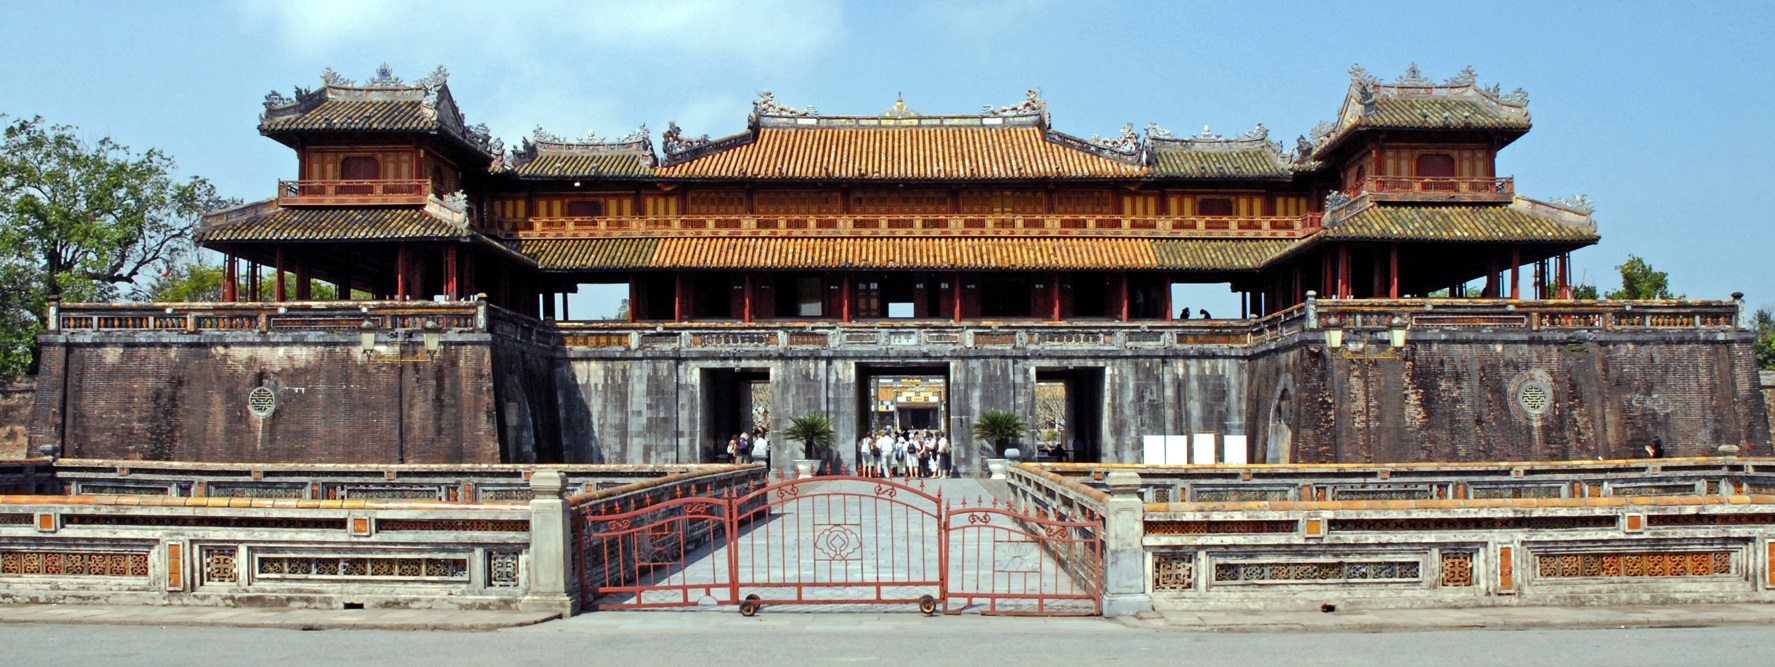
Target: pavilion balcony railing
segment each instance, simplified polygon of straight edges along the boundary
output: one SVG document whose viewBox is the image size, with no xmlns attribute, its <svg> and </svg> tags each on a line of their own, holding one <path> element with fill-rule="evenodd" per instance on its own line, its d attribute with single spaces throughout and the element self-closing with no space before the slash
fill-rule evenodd
<svg viewBox="0 0 1775 667">
<path fill-rule="evenodd" d="M 1369 176 L 1359 184 L 1358 192 L 1367 194 L 1377 201 L 1511 201 L 1514 194 L 1513 177 L 1426 177 L 1404 176 Z"/>
<path fill-rule="evenodd" d="M 1409 337 L 1428 332 L 1643 331 L 1728 332 L 1744 326 L 1743 303 L 1738 301 L 1597 301 L 1469 299 L 1316 299 L 1261 318 L 1196 320 L 955 321 L 939 319 L 901 321 L 767 320 L 759 322 L 569 321 L 538 320 L 481 302 L 319 301 L 272 303 L 55 304 L 50 310 L 51 333 L 76 334 L 132 331 L 265 333 L 319 331 L 349 334 L 368 328 L 380 331 L 433 329 L 444 332 L 481 333 L 548 346 L 563 345 L 571 348 L 670 349 L 715 351 L 872 348 L 1131 349 L 1189 345 L 1259 346 L 1305 333 L 1342 330 L 1346 341 L 1403 328 Z"/>
<path fill-rule="evenodd" d="M 708 236 L 714 234 L 755 235 L 759 233 L 788 232 L 798 236 L 1169 236 L 1181 234 L 1204 236 L 1296 238 L 1310 234 L 1322 228 L 1320 213 L 1297 216 L 1188 216 L 1049 215 L 974 215 L 952 214 L 930 215 L 713 215 L 495 218 L 492 225 L 498 233 L 539 238 L 613 236 Z"/>
<path fill-rule="evenodd" d="M 363 205 L 367 204 L 424 205 L 432 195 L 431 181 L 425 180 L 280 180 L 278 202 L 282 206 L 321 205 Z"/>
</svg>

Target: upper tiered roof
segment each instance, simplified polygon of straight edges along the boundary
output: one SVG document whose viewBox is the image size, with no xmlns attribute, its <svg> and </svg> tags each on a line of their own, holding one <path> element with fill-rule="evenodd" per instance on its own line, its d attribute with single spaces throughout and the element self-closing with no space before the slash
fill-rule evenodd
<svg viewBox="0 0 1775 667">
<path fill-rule="evenodd" d="M 484 123 L 469 127 L 450 94 L 447 83 L 448 72 L 441 66 L 428 75 L 409 84 L 393 74 L 387 64 L 378 68 L 375 76 L 360 84 L 326 68 L 322 75 L 323 84 L 319 89 L 295 88 L 293 100 L 274 90 L 266 95 L 259 128 L 262 134 L 292 145 L 293 138 L 312 133 L 325 132 L 423 134 L 439 136 L 492 162 L 503 158 L 503 142 L 493 138 Z"/>
<path fill-rule="evenodd" d="M 1519 88 L 1508 94 L 1500 94 L 1498 84 L 1487 87 L 1478 85 L 1476 72 L 1470 66 L 1441 84 L 1424 77 L 1415 62 L 1391 84 L 1385 84 L 1358 64 L 1351 68 L 1351 82 L 1336 121 L 1319 123 L 1310 134 L 1314 158 L 1325 156 L 1346 137 L 1362 129 L 1438 130 L 1487 130 L 1500 135 L 1508 142 L 1531 128 L 1527 93 Z"/>
<path fill-rule="evenodd" d="M 746 132 L 718 139 L 684 137 L 674 122 L 662 138 L 666 156 L 656 176 L 701 179 L 815 179 L 982 180 L 1123 178 L 1144 176 L 1141 139 L 1129 127 L 1116 139 L 1083 139 L 1049 129 L 1047 109 L 1037 90 L 1030 90 L 1024 102 L 971 115 L 921 115 L 900 101 L 878 117 L 822 115 L 812 108 L 794 109 L 778 104 L 768 91 L 756 102 Z"/>
<path fill-rule="evenodd" d="M 1230 139 L 1213 134 L 1207 126 L 1198 136 L 1179 138 L 1153 123 L 1147 129 L 1152 176 L 1204 180 L 1260 179 L 1269 180 L 1288 180 L 1298 168 L 1294 155 L 1284 153 L 1280 143 L 1270 141 L 1267 128 L 1260 124 L 1253 130 Z"/>
</svg>

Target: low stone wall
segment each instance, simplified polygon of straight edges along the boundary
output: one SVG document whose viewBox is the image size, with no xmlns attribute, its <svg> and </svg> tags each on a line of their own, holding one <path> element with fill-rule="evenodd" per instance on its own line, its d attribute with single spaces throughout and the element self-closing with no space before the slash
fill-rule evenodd
<svg viewBox="0 0 1775 667">
<path fill-rule="evenodd" d="M 1147 502 L 1319 501 L 1623 497 L 1630 496 L 1724 496 L 1748 494 L 1775 494 L 1775 473 L 1768 458 L 1704 457 L 1696 458 L 1599 461 L 1414 464 L 1347 464 L 1148 466 L 1108 464 L 1042 464 L 1043 472 L 1099 489 L 1108 473 L 1119 470 L 1137 471 L 1141 478 L 1141 496 Z"/>
<path fill-rule="evenodd" d="M 1021 464 L 1009 475 L 1013 504 L 1035 512 L 1098 513 L 1105 521 L 1105 613 L 1131 613 L 1140 609 L 1232 609 L 1399 608 L 1775 601 L 1775 496 L 1762 489 L 1759 470 L 1775 464 L 1767 458 L 1469 466 L 1220 466 L 1196 469 Z M 1503 497 L 1469 490 L 1544 487 L 1561 490 L 1558 495 Z M 1227 499 L 1210 502 L 1147 502 L 1159 488 L 1189 499 L 1206 491 Z M 1339 500 L 1340 492 L 1355 489 L 1382 499 L 1407 488 L 1428 498 Z M 1257 500 L 1238 500 L 1237 486 L 1245 484 Z"/>
<path fill-rule="evenodd" d="M 710 466 L 696 465 L 575 464 L 557 465 L 527 464 L 450 465 L 246 464 L 157 462 L 78 459 L 56 460 L 53 473 L 62 493 L 73 495 L 142 495 L 146 496 L 471 501 L 528 501 L 533 497 L 528 480 L 538 471 L 555 471 L 565 476 L 565 493 L 574 494 L 628 486 L 666 476 L 707 471 Z"/>
<path fill-rule="evenodd" d="M 69 480 L 50 479 L 47 462 L 15 462 L 0 467 L 0 484 L 16 477 L 41 487 L 139 483 L 160 488 L 157 495 L 0 495 L 0 603 L 70 603 L 222 606 L 367 607 L 576 610 L 577 595 L 568 598 L 566 583 L 574 576 L 564 493 L 570 488 L 597 501 L 635 504 L 764 479 L 762 466 L 594 466 L 490 467 L 402 466 L 371 478 L 362 471 L 323 466 L 247 470 L 185 465 L 153 469 L 142 477 L 126 468 L 112 470 L 113 479 L 103 480 L 96 471 L 113 462 L 69 462 Z M 303 497 L 207 496 L 189 493 L 230 488 L 236 475 L 269 485 L 243 489 L 283 489 L 290 479 L 300 479 Z M 430 494 L 459 490 L 459 500 L 376 498 L 417 494 L 415 482 Z M 524 499 L 480 499 L 515 482 L 524 485 Z M 315 498 L 313 488 L 349 490 L 345 497 Z"/>
</svg>

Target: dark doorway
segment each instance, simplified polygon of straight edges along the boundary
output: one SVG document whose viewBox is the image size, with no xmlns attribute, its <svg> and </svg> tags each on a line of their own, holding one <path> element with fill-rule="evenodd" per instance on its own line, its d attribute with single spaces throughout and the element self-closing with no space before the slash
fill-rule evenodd
<svg viewBox="0 0 1775 667">
<path fill-rule="evenodd" d="M 1102 420 L 1104 372 L 1103 368 L 1066 368 L 1062 369 L 1038 369 L 1036 373 L 1037 387 L 1036 426 L 1037 450 L 1042 458 L 1072 462 L 1102 462 Z"/>
<path fill-rule="evenodd" d="M 853 444 L 861 435 L 884 429 L 899 430 L 932 429 L 948 432 L 952 421 L 948 408 L 949 385 L 947 365 L 899 366 L 859 364 L 857 370 L 859 392 L 858 399 L 859 414 L 865 417 L 858 420 L 859 431 L 848 438 Z"/>
<path fill-rule="evenodd" d="M 1033 315 L 1031 282 L 1027 276 L 1014 274 L 995 274 L 981 277 L 981 316 L 988 318 L 1027 318 Z"/>
<path fill-rule="evenodd" d="M 700 448 L 704 462 L 727 461 L 726 445 L 729 438 L 740 433 L 751 433 L 758 427 L 770 428 L 772 420 L 770 401 L 770 375 L 768 369 L 735 369 L 703 369 L 701 373 L 702 396 L 701 407 L 705 427 Z"/>
</svg>

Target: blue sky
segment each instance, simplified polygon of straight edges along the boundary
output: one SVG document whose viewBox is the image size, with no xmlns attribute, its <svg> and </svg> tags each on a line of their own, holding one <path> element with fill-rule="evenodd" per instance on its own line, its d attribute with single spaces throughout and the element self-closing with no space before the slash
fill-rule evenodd
<svg viewBox="0 0 1775 667">
<path fill-rule="evenodd" d="M 1543 198 L 1584 193 L 1596 200 L 1602 243 L 1575 255 L 1574 275 L 1607 288 L 1618 280 L 1613 268 L 1632 252 L 1671 274 L 1674 289 L 1700 299 L 1743 291 L 1752 305 L 1775 305 L 1775 235 L 1767 202 L 1775 182 L 1775 3 L 1452 3 L 1417 2 L 1263 3 L 973 1 L 965 2 L 823 2 L 812 0 L 440 3 L 311 0 L 304 2 L 0 2 L 0 21 L 10 42 L 0 54 L 0 114 L 43 117 L 139 148 L 158 147 L 177 157 L 183 171 L 212 179 L 226 196 L 266 198 L 296 167 L 290 151 L 256 133 L 264 93 L 314 85 L 325 66 L 361 80 L 384 60 L 410 81 L 442 63 L 469 122 L 485 122 L 510 145 L 539 125 L 563 135 L 621 135 L 645 122 L 657 134 L 673 119 L 690 133 L 722 135 L 742 129 L 750 101 L 767 89 L 784 103 L 835 113 L 879 113 L 902 92 L 909 106 L 927 113 L 965 112 L 1018 101 L 1027 87 L 1041 86 L 1058 129 L 1077 135 L 1110 134 L 1126 123 L 1158 123 L 1182 135 L 1208 125 L 1230 136 L 1261 122 L 1286 143 L 1336 112 L 1354 62 L 1389 80 L 1414 61 L 1438 81 L 1471 64 L 1483 83 L 1528 90 L 1535 129 L 1502 153 L 1498 173 L 1516 176 L 1518 193 Z M 1201 302 L 1225 310 L 1236 302 L 1218 294 Z"/>
</svg>

